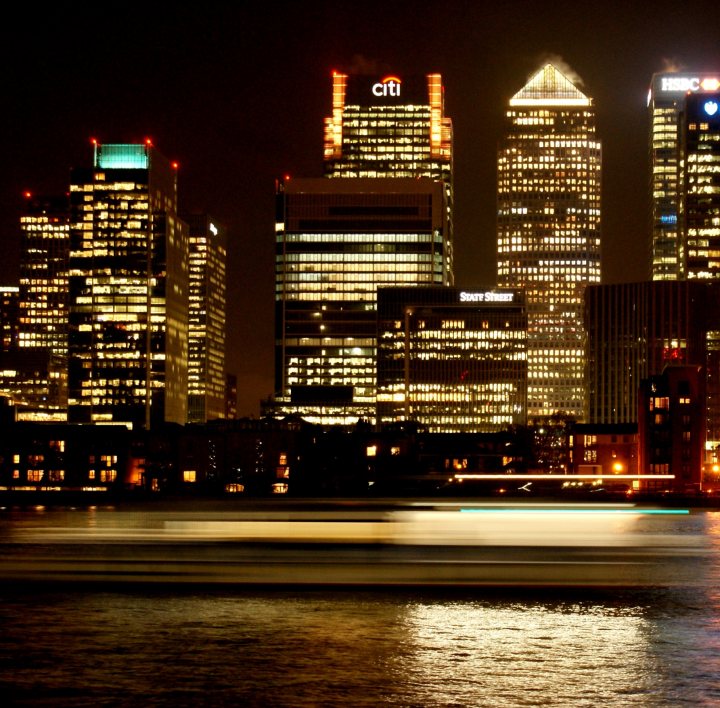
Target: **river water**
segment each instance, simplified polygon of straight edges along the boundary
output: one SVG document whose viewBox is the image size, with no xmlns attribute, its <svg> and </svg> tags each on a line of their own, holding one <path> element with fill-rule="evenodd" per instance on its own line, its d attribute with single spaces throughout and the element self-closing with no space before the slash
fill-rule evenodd
<svg viewBox="0 0 720 708">
<path fill-rule="evenodd" d="M 702 511 L 655 521 L 681 533 L 701 534 L 712 550 L 703 576 L 670 587 L 572 588 L 357 589 L 209 587 L 129 584 L 116 589 L 90 586 L 14 585 L 0 588 L 0 691 L 4 705 L 49 706 L 454 706 L 720 706 L 720 512 Z"/>
</svg>

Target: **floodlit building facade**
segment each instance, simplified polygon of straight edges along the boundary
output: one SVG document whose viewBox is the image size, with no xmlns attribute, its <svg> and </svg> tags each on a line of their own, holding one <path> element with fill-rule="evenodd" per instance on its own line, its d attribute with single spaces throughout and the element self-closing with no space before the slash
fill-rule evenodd
<svg viewBox="0 0 720 708">
<path fill-rule="evenodd" d="M 444 183 L 448 228 L 445 237 L 446 270 L 452 279 L 453 235 L 453 176 L 452 121 L 444 112 L 444 90 L 441 74 L 402 77 L 395 75 L 378 76 L 333 72 L 332 116 L 325 118 L 324 162 L 325 176 L 333 178 L 412 178 L 425 177 Z"/>
<path fill-rule="evenodd" d="M 499 287 L 525 288 L 528 317 L 528 416 L 535 418 L 558 414 L 581 419 L 583 414 L 584 334 L 582 317 L 584 292 L 587 285 L 600 282 L 601 146 L 596 136 L 594 103 L 573 82 L 552 64 L 547 64 L 536 73 L 521 90 L 511 98 L 506 115 L 506 130 L 498 154 L 497 245 Z"/>
<path fill-rule="evenodd" d="M 713 154 L 717 152 L 717 112 L 712 107 L 717 101 L 717 93 L 720 88 L 720 74 L 673 72 L 655 74 L 652 78 L 648 99 L 650 126 L 651 214 L 651 251 L 652 279 L 657 280 L 676 280 L 688 277 L 706 277 L 703 273 L 710 272 L 703 262 L 717 247 L 708 243 L 691 212 L 686 213 L 686 198 L 695 193 L 703 203 L 718 188 L 713 184 L 714 160 Z M 711 113 L 704 111 L 706 103 Z"/>
<path fill-rule="evenodd" d="M 205 213 L 183 214 L 183 219 L 189 226 L 189 320 L 188 343 L 189 354 L 188 369 L 188 423 L 203 423 L 211 419 L 225 418 L 225 324 L 226 302 L 226 264 L 227 256 L 225 230 Z"/>
<path fill-rule="evenodd" d="M 73 169 L 71 180 L 69 347 L 69 421 L 74 422 L 119 422 L 150 428 L 152 424 L 164 422 L 186 423 L 187 415 L 188 302 L 188 227 L 177 217 L 177 170 L 149 144 L 95 144 L 93 167 Z"/>
<path fill-rule="evenodd" d="M 379 424 L 413 420 L 429 432 L 493 432 L 526 422 L 527 361 L 526 356 L 527 318 L 523 291 L 479 290 L 462 290 L 452 287 L 391 287 L 378 289 L 378 312 L 377 419 Z"/>
<path fill-rule="evenodd" d="M 273 404 L 275 414 L 297 414 L 314 423 L 348 425 L 360 419 L 374 421 L 376 401 L 376 326 L 377 288 L 387 286 L 449 285 L 447 246 L 448 215 L 444 183 L 426 178 L 411 179 L 395 178 L 315 179 L 293 179 L 278 184 L 276 222 L 275 322 L 276 326 L 275 398 Z"/>
</svg>

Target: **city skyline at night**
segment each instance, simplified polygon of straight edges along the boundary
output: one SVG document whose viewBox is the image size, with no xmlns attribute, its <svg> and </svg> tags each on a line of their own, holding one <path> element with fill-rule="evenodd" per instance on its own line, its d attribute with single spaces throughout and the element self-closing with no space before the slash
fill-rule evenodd
<svg viewBox="0 0 720 708">
<path fill-rule="evenodd" d="M 136 142 L 150 135 L 163 153 L 180 162 L 178 187 L 184 209 L 210 212 L 227 227 L 229 263 L 228 369 L 238 375 L 239 415 L 257 414 L 258 401 L 272 392 L 272 288 L 274 180 L 282 176 L 321 176 L 323 171 L 324 119 L 333 111 L 328 85 L 333 73 L 360 69 L 406 75 L 437 71 L 444 78 L 446 113 L 453 117 L 455 269 L 457 286 L 492 286 L 495 276 L 495 157 L 506 101 L 546 58 L 555 55 L 595 100 L 598 136 L 603 142 L 603 282 L 633 282 L 649 277 L 648 89 L 653 75 L 669 68 L 711 72 L 720 62 L 710 3 L 657 3 L 651 13 L 616 3 L 584 8 L 563 1 L 549 8 L 522 1 L 503 9 L 484 4 L 449 3 L 443 6 L 394 2 L 342 8 L 323 2 L 283 4 L 272 12 L 248 5 L 208 12 L 178 8 L 142 8 L 143 22 L 133 24 L 131 33 L 104 11 L 50 11 L 38 18 L 25 16 L 3 43 L 4 66 L 17 68 L 7 79 L 7 107 L 1 136 L 7 168 L 0 184 L 0 211 L 5 249 L 2 285 L 18 283 L 19 217 L 23 191 L 53 195 L 66 189 L 69 168 L 82 163 L 91 136 L 105 142 Z"/>
</svg>

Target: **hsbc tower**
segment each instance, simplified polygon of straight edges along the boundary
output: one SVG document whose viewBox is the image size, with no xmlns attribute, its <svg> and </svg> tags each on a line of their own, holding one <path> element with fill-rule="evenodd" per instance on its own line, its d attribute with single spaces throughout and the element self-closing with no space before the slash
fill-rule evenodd
<svg viewBox="0 0 720 708">
<path fill-rule="evenodd" d="M 658 73 L 653 76 L 648 98 L 650 128 L 651 253 L 652 280 L 681 280 L 698 277 L 716 277 L 720 272 L 720 257 L 714 262 L 710 245 L 698 230 L 697 220 L 713 219 L 708 210 L 708 201 L 720 185 L 716 183 L 720 175 L 714 175 L 713 161 L 720 158 L 717 154 L 720 144 L 717 139 L 717 130 L 711 127 L 716 125 L 720 116 L 711 109 L 720 88 L 720 73 Z"/>
</svg>

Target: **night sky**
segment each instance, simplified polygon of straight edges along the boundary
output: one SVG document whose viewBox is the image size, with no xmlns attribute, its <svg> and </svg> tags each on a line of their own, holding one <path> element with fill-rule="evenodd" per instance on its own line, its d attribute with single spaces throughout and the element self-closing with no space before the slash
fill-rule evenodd
<svg viewBox="0 0 720 708">
<path fill-rule="evenodd" d="M 13 8 L 19 17 L 4 21 L 0 39 L 3 101 L 0 116 L 0 236 L 3 246 L 0 284 L 18 284 L 19 218 L 23 191 L 58 194 L 67 191 L 71 167 L 92 164 L 91 136 L 108 143 L 152 140 L 160 152 L 180 163 L 179 184 L 181 210 L 207 210 L 228 230 L 228 368 L 239 376 L 239 415 L 258 415 L 260 399 L 273 393 L 273 313 L 274 179 L 285 174 L 304 177 L 322 176 L 323 118 L 331 113 L 331 70 L 367 69 L 404 75 L 440 72 L 445 86 L 446 112 L 454 124 L 456 283 L 463 287 L 493 285 L 495 276 L 495 158 L 506 102 L 546 60 L 555 61 L 596 104 L 598 135 L 603 145 L 603 282 L 644 280 L 649 272 L 648 243 L 647 92 L 652 74 L 670 67 L 696 71 L 720 70 L 720 11 L 716 2 L 577 2 L 372 1 L 258 2 L 196 3 L 191 8 L 153 3 L 150 9 L 139 3 L 92 4 L 79 9 L 75 3 L 50 12 L 34 4 Z"/>
</svg>

